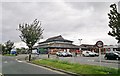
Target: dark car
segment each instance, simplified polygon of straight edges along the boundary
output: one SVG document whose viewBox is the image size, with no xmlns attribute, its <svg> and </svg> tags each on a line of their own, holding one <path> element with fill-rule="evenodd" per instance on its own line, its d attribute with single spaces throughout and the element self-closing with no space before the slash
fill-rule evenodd
<svg viewBox="0 0 120 76">
<path fill-rule="evenodd" d="M 106 53 L 104 57 L 106 60 L 120 60 L 120 54 L 119 54 L 116 52 L 108 52 L 110 53 Z"/>
</svg>

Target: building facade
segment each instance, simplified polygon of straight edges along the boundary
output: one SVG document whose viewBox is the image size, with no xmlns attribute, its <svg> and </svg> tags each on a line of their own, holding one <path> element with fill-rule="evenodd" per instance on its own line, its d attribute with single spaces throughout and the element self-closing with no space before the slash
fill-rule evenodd
<svg viewBox="0 0 120 76">
<path fill-rule="evenodd" d="M 44 42 L 40 42 L 38 46 L 35 47 L 41 51 L 43 50 L 50 53 L 51 54 L 57 54 L 55 53 L 59 51 L 63 51 L 76 52 L 74 51 L 79 50 L 79 46 L 72 44 L 74 42 L 66 39 L 65 39 L 64 39 L 61 35 L 57 36 L 49 38 L 45 41 Z"/>
<path fill-rule="evenodd" d="M 93 51 L 98 53 L 99 51 L 98 47 L 95 45 L 85 44 L 83 44 L 80 46 L 82 51 L 89 50 L 89 51 Z M 101 52 L 103 54 L 107 53 L 105 52 L 114 51 L 118 51 L 117 48 L 118 50 L 118 45 L 104 45 L 103 48 L 100 49 L 102 49 Z"/>
</svg>

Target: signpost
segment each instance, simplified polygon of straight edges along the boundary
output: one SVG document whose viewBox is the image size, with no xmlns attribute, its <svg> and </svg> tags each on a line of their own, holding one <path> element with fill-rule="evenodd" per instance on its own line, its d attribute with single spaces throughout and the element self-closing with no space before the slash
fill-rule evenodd
<svg viewBox="0 0 120 76">
<path fill-rule="evenodd" d="M 102 41 L 98 41 L 97 40 L 96 45 L 99 49 L 99 57 L 100 67 L 101 65 L 101 49 L 103 46 L 103 42 Z"/>
</svg>

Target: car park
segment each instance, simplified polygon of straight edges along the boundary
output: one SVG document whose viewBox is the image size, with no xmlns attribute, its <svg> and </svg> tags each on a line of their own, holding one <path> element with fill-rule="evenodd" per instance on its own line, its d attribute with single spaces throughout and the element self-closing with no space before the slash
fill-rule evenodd
<svg viewBox="0 0 120 76">
<path fill-rule="evenodd" d="M 93 52 L 89 51 L 83 51 L 82 54 L 83 56 L 88 57 L 94 57 L 95 55 Z"/>
<path fill-rule="evenodd" d="M 109 60 L 120 60 L 120 54 L 116 52 L 108 52 L 110 53 L 106 53 L 104 57 L 104 59 Z"/>
</svg>

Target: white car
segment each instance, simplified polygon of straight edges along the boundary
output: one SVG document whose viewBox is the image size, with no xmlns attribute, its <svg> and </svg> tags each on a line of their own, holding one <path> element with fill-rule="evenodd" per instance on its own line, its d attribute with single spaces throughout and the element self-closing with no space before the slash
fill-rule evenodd
<svg viewBox="0 0 120 76">
<path fill-rule="evenodd" d="M 83 56 L 90 57 L 94 57 L 95 55 L 93 52 L 89 51 L 83 51 L 82 54 Z"/>
<path fill-rule="evenodd" d="M 62 51 L 58 51 L 60 52 L 56 52 L 57 57 L 58 56 L 62 56 Z"/>
<path fill-rule="evenodd" d="M 66 52 L 62 52 L 62 56 L 65 57 L 67 57 L 68 54 Z"/>
<path fill-rule="evenodd" d="M 68 57 L 72 57 L 72 54 L 70 52 L 66 52 Z"/>
<path fill-rule="evenodd" d="M 62 57 L 72 57 L 72 54 L 69 52 L 64 52 L 60 51 L 56 53 L 57 56 Z"/>
<path fill-rule="evenodd" d="M 99 56 L 99 54 L 93 51 L 92 53 L 96 54 L 95 55 L 95 56 Z"/>
</svg>

